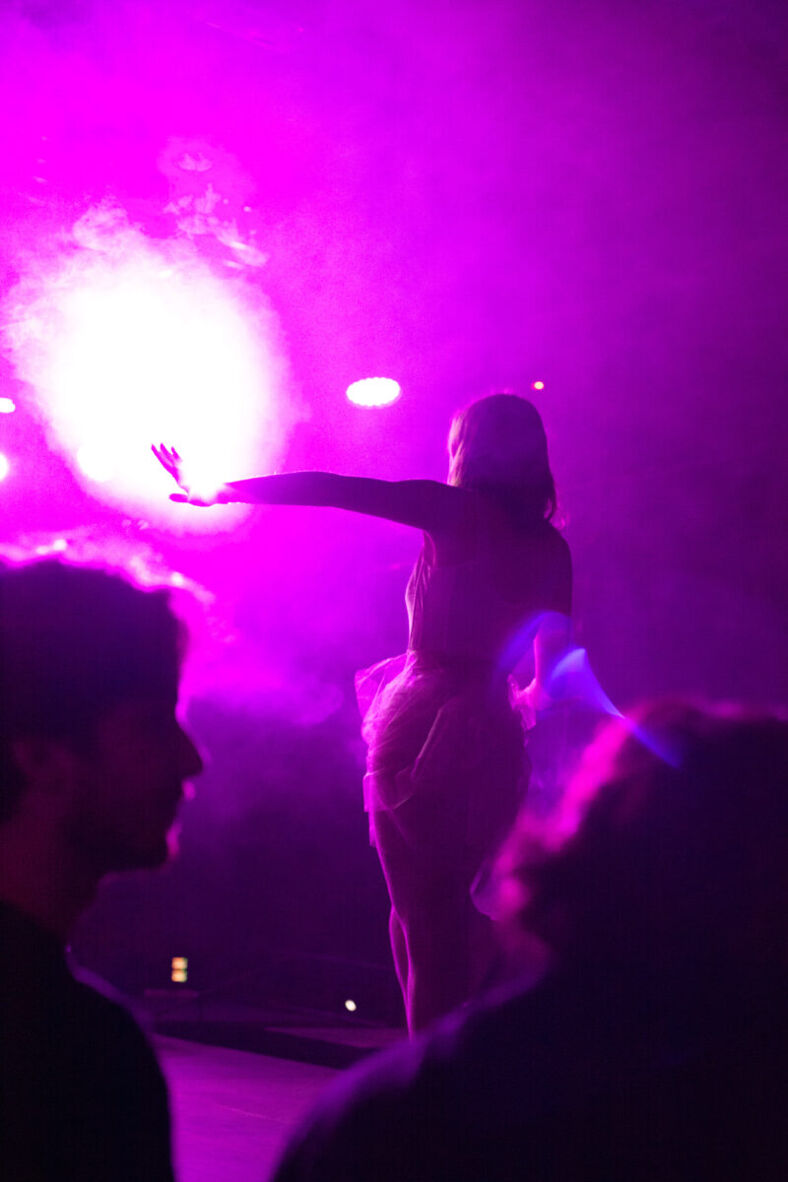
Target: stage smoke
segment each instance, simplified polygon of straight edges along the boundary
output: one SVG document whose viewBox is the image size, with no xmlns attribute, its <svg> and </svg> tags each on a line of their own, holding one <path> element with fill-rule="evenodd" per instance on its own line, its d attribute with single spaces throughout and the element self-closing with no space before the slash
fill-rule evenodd
<svg viewBox="0 0 788 1182">
<path fill-rule="evenodd" d="M 29 384 L 37 411 L 46 424 L 51 447 L 63 453 L 79 479 L 96 497 L 184 531 L 230 529 L 246 511 L 236 506 L 202 512 L 167 501 L 172 484 L 149 452 L 151 442 L 171 441 L 184 455 L 192 483 L 206 496 L 224 480 L 274 467 L 287 432 L 297 416 L 276 316 L 257 285 L 236 269 L 226 273 L 200 255 L 199 243 L 180 229 L 174 238 L 151 239 L 118 207 L 104 202 L 91 208 L 56 242 L 42 243 L 20 265 L 22 277 L 5 304 L 5 339 L 20 376 Z"/>
</svg>

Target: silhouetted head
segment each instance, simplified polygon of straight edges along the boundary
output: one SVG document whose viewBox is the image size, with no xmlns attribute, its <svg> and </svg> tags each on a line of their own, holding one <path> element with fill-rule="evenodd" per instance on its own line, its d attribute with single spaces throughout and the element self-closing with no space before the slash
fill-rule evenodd
<svg viewBox="0 0 788 1182">
<path fill-rule="evenodd" d="M 723 975 L 741 965 L 750 976 L 769 965 L 788 970 L 788 721 L 731 707 L 706 707 L 666 701 L 641 709 L 633 722 L 609 722 L 587 750 L 557 815 L 538 829 L 523 819 L 502 859 L 510 917 L 521 931 L 535 935 L 553 954 L 557 965 L 574 966 L 581 976 L 589 966 L 633 967 L 658 978 L 684 974 L 689 966 L 704 966 Z"/>
<path fill-rule="evenodd" d="M 200 757 L 175 717 L 184 636 L 164 591 L 144 591 L 106 571 L 47 560 L 0 571 L 0 825 L 12 824 L 22 811 L 60 827 L 64 838 L 101 874 L 114 869 L 157 864 L 167 858 L 167 835 L 183 795 L 184 781 L 201 770 Z"/>
<path fill-rule="evenodd" d="M 449 484 L 482 490 L 502 500 L 517 519 L 525 523 L 549 520 L 557 510 L 555 485 L 549 463 L 546 436 L 540 415 L 531 402 L 512 394 L 499 393 L 480 399 L 454 415 L 449 434 Z"/>
</svg>

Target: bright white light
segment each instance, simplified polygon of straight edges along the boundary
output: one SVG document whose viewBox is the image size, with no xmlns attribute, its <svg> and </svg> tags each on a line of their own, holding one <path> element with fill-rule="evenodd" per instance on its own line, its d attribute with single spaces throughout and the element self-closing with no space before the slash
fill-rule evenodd
<svg viewBox="0 0 788 1182">
<path fill-rule="evenodd" d="M 7 458 L 4 454 L 0 453 L 0 481 L 4 480 L 10 472 L 10 464 Z"/>
<path fill-rule="evenodd" d="M 36 546 L 34 551 L 36 555 L 42 556 L 54 553 L 61 553 L 68 549 L 68 541 L 63 538 L 57 538 L 49 542 Z"/>
<path fill-rule="evenodd" d="M 247 510 L 232 505 L 205 512 L 167 500 L 175 485 L 149 452 L 152 442 L 173 444 L 185 459 L 195 492 L 206 497 L 224 481 L 275 468 L 285 432 L 299 414 L 286 388 L 288 373 L 274 316 L 259 289 L 236 272 L 232 278 L 214 272 L 189 239 L 151 240 L 129 222 L 123 210 L 99 206 L 76 223 L 68 248 L 47 259 L 42 254 L 11 295 L 8 338 L 19 373 L 30 383 L 50 430 L 51 442 L 92 482 L 94 494 L 148 518 L 177 521 L 181 529 L 209 531 L 232 528 Z"/>
<path fill-rule="evenodd" d="M 356 405 L 367 407 L 377 407 L 391 404 L 400 396 L 401 387 L 394 379 L 382 377 L 370 377 L 353 382 L 348 387 L 346 393 L 349 400 Z"/>
<path fill-rule="evenodd" d="M 344 1008 L 349 1012 L 353 1013 L 357 1011 L 357 1006 L 355 1002 L 351 999 L 347 999 L 344 1003 Z"/>
<path fill-rule="evenodd" d="M 81 471 L 93 482 L 102 484 L 110 480 L 114 474 L 114 466 L 110 458 L 104 454 L 100 446 L 92 445 L 84 445 L 77 453 L 77 462 Z"/>
<path fill-rule="evenodd" d="M 9 414 L 14 412 L 16 408 L 14 401 L 8 397 L 0 397 L 0 413 L 5 414 Z"/>
<path fill-rule="evenodd" d="M 211 501 L 226 479 L 226 469 L 224 474 L 217 470 L 217 465 L 210 455 L 203 454 L 198 460 L 188 456 L 184 461 L 181 470 L 183 479 L 191 494 L 194 498 Z"/>
<path fill-rule="evenodd" d="M 542 391 L 545 387 L 545 383 L 541 380 L 537 380 L 532 383 L 532 388 L 537 391 Z"/>
</svg>

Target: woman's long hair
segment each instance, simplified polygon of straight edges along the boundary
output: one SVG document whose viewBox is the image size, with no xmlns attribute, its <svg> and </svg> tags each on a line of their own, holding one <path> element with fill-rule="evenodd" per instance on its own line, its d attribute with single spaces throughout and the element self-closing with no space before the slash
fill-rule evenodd
<svg viewBox="0 0 788 1182">
<path fill-rule="evenodd" d="M 549 464 L 546 435 L 540 415 L 531 402 L 514 394 L 497 393 L 476 401 L 456 413 L 451 424 L 448 443 L 450 460 L 449 483 L 460 487 L 478 489 L 491 495 L 501 502 L 517 524 L 527 527 L 554 518 L 557 506 L 555 483 Z"/>
</svg>

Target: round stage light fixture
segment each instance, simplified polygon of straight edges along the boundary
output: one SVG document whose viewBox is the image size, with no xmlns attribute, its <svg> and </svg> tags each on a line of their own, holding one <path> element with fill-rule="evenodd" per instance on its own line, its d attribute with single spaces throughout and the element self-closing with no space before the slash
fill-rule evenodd
<svg viewBox="0 0 788 1182">
<path fill-rule="evenodd" d="M 377 407 L 389 405 L 398 399 L 401 393 L 401 387 L 396 380 L 384 377 L 369 377 L 355 381 L 348 386 L 346 393 L 349 400 L 356 405 L 366 407 Z"/>
<path fill-rule="evenodd" d="M 14 401 L 10 398 L 5 396 L 0 398 L 0 413 L 5 414 L 9 414 L 14 412 L 16 408 Z"/>
</svg>

